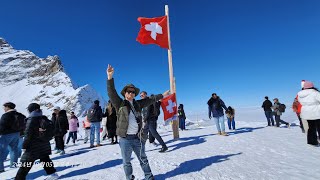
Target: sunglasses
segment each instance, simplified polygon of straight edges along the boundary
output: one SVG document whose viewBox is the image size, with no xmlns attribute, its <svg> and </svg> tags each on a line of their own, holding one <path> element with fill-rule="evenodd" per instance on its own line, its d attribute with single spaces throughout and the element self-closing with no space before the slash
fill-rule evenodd
<svg viewBox="0 0 320 180">
<path fill-rule="evenodd" d="M 131 90 L 127 90 L 129 91 L 125 91 L 129 94 L 131 93 L 134 94 L 135 94 L 135 91 Z"/>
</svg>

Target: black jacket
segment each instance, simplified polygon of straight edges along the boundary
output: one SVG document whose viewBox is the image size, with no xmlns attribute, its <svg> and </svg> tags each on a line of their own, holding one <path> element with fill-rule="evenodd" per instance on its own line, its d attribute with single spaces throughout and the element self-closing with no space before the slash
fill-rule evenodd
<svg viewBox="0 0 320 180">
<path fill-rule="evenodd" d="M 13 131 L 12 126 L 15 120 L 15 114 L 18 113 L 14 110 L 12 111 L 10 111 L 5 113 L 1 116 L 0 123 L 0 135 L 2 135 L 14 133 L 19 132 L 19 131 L 14 130 Z"/>
<path fill-rule="evenodd" d="M 68 129 L 69 131 L 69 126 L 68 119 L 66 113 L 66 111 L 64 110 L 63 110 L 59 111 L 59 113 L 58 118 L 54 112 L 52 115 L 52 119 L 51 119 L 54 125 L 55 129 L 55 136 L 62 136 L 67 133 Z"/>
<path fill-rule="evenodd" d="M 143 120 L 146 122 L 151 121 L 157 121 L 158 119 L 158 111 L 160 108 L 161 102 L 159 101 L 156 102 L 147 107 L 143 108 L 142 112 L 143 116 Z"/>
<path fill-rule="evenodd" d="M 21 159 L 21 162 L 25 162 L 31 159 L 39 159 L 43 157 L 45 157 L 51 154 L 51 149 L 50 142 L 39 139 L 39 134 L 40 122 L 43 118 L 47 119 L 47 117 L 42 115 L 42 111 L 33 111 L 27 119 L 27 121 L 25 133 L 25 138 L 22 147 L 22 149 L 26 149 L 26 151 L 23 155 Z"/>
<path fill-rule="evenodd" d="M 95 113 L 94 114 L 93 119 L 89 120 L 91 122 L 101 122 L 102 120 L 103 114 L 101 106 L 97 105 L 93 105 L 90 109 L 91 111 L 91 109 L 95 109 Z"/>
<path fill-rule="evenodd" d="M 271 112 L 272 111 L 271 107 L 273 106 L 271 101 L 269 100 L 265 100 L 262 105 L 262 109 L 263 108 L 265 112 Z"/>
</svg>

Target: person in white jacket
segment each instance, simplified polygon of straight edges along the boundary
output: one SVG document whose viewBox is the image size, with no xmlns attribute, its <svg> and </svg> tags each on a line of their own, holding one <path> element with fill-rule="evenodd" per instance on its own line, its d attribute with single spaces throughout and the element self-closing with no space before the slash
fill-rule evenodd
<svg viewBox="0 0 320 180">
<path fill-rule="evenodd" d="M 317 130 L 320 135 L 320 92 L 315 88 L 313 83 L 308 81 L 305 81 L 303 89 L 298 94 L 298 100 L 302 106 L 300 115 L 302 119 L 307 120 L 309 128 L 307 134 L 307 143 L 311 145 L 318 146 L 319 146 L 319 143 L 317 137 Z"/>
</svg>

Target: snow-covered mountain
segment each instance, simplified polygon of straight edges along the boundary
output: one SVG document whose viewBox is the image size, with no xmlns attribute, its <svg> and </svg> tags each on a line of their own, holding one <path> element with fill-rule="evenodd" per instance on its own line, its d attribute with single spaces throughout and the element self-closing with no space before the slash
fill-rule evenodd
<svg viewBox="0 0 320 180">
<path fill-rule="evenodd" d="M 11 101 L 17 105 L 17 110 L 23 113 L 27 114 L 26 108 L 30 102 L 35 102 L 40 104 L 42 109 L 46 115 L 50 115 L 54 106 L 58 106 L 69 111 L 74 111 L 77 115 L 81 115 L 85 110 L 89 108 L 96 99 L 100 100 L 102 107 L 104 107 L 105 101 L 102 96 L 97 93 L 90 85 L 79 87 L 73 83 L 69 76 L 65 72 L 61 62 L 58 56 L 49 56 L 45 58 L 40 58 L 30 51 L 24 50 L 16 50 L 8 43 L 4 39 L 0 37 L 0 100 L 1 106 L 4 102 Z M 3 114 L 3 109 L 1 107 L 0 114 Z"/>
</svg>

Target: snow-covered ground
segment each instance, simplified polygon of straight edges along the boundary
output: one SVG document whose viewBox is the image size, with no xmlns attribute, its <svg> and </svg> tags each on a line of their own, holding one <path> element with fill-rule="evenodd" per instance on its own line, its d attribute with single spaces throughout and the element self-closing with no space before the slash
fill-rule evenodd
<svg viewBox="0 0 320 180">
<path fill-rule="evenodd" d="M 176 141 L 172 141 L 172 133 L 169 126 L 161 126 L 159 130 L 169 149 L 166 153 L 159 153 L 160 146 L 156 146 L 146 143 L 146 151 L 153 174 L 157 180 L 167 179 L 178 180 L 227 180 L 232 179 L 255 180 L 259 179 L 274 180 L 286 180 L 290 179 L 303 180 L 316 180 L 320 179 L 320 148 L 307 145 L 305 134 L 302 134 L 299 126 L 294 125 L 289 129 L 284 126 L 280 128 L 270 127 L 266 127 L 266 123 L 263 118 L 264 116 L 260 114 L 261 121 L 248 121 L 240 120 L 236 122 L 237 131 L 230 131 L 227 137 L 216 135 L 216 128 L 212 121 L 202 121 L 198 124 L 189 125 L 187 131 L 180 131 L 180 139 Z M 121 180 L 125 179 L 119 145 L 110 145 L 110 141 L 103 141 L 104 146 L 90 149 L 88 144 L 83 144 L 83 141 L 78 141 L 76 146 L 67 146 L 65 155 L 58 155 L 54 154 L 51 156 L 56 166 L 61 179 L 93 179 Z M 39 165 L 35 165 L 28 175 L 28 179 L 45 179 L 45 172 Z M 139 179 L 143 179 L 144 176 L 137 159 L 133 154 L 132 161 L 135 176 Z M 13 178 L 18 169 L 9 169 L 7 160 L 5 164 L 7 172 L 0 174 L 1 179 L 6 179 Z M 291 112 L 286 114 L 292 118 L 287 120 L 292 123 L 295 119 Z"/>
</svg>

